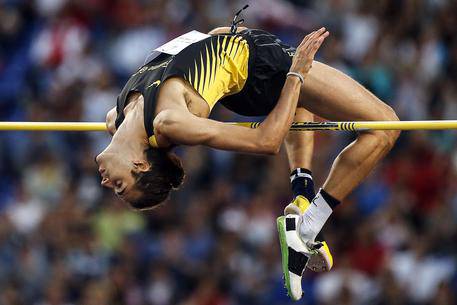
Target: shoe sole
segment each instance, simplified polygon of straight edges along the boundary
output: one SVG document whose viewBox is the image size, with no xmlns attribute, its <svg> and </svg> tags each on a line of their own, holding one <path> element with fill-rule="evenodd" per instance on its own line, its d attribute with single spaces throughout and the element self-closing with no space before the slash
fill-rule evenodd
<svg viewBox="0 0 457 305">
<path fill-rule="evenodd" d="M 292 299 L 295 301 L 299 300 L 293 297 L 291 292 L 289 272 L 288 263 L 288 247 L 286 239 L 285 230 L 285 216 L 281 216 L 277 218 L 277 228 L 279 236 L 280 243 L 280 247 L 282 259 L 282 267 L 284 280 L 285 284 L 285 288 L 287 289 L 287 295 Z"/>
<path fill-rule="evenodd" d="M 333 266 L 333 258 L 329 248 L 325 241 L 321 241 L 322 245 L 321 249 L 316 250 L 316 253 L 310 256 L 307 266 L 308 269 L 314 272 L 321 272 L 330 271 Z M 297 205 L 293 203 L 289 203 L 284 210 L 284 214 L 287 215 L 291 214 L 296 215 L 300 215 L 300 210 Z"/>
<path fill-rule="evenodd" d="M 307 268 L 315 272 L 321 272 L 328 271 L 332 268 L 333 264 L 333 258 L 328 247 L 327 243 L 325 241 L 321 243 L 323 244 L 321 248 L 317 250 L 317 253 L 311 256 L 308 262 Z"/>
</svg>

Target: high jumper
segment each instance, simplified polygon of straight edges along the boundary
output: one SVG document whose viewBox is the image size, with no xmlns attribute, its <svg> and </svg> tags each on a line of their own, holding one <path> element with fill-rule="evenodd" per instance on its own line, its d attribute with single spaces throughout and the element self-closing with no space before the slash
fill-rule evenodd
<svg viewBox="0 0 457 305">
<path fill-rule="evenodd" d="M 319 272 L 331 270 L 334 259 L 320 231 L 334 209 L 369 173 L 393 146 L 401 130 L 430 130 L 457 129 L 457 120 L 399 121 L 393 110 L 352 79 L 340 72 L 314 60 L 314 56 L 329 33 L 323 28 L 308 34 L 297 49 L 282 43 L 276 36 L 264 31 L 237 27 L 241 20 L 237 20 L 241 10 L 235 16 L 230 28 L 220 27 L 206 34 L 193 31 L 183 35 L 156 49 L 130 78 L 118 98 L 116 107 L 107 114 L 106 122 L 0 122 L 0 130 L 63 131 L 108 131 L 113 136 L 110 145 L 96 158 L 104 186 L 112 188 L 117 195 L 138 210 L 152 209 L 165 201 L 171 190 L 179 187 L 185 174 L 180 161 L 171 151 L 176 145 L 201 145 L 239 152 L 266 154 L 276 154 L 284 141 L 291 171 L 290 178 L 293 198 L 277 221 L 285 282 L 289 294 L 294 301 L 302 298 L 301 277 L 306 268 Z M 316 196 L 311 170 L 311 159 L 313 151 L 313 136 L 311 130 L 338 130 L 358 132 L 356 140 L 345 148 L 336 159 L 324 184 Z M 264 122 L 224 123 L 208 119 L 211 109 L 218 102 L 237 113 L 252 116 L 267 116 Z M 312 122 L 313 113 L 325 118 L 338 121 Z"/>
<path fill-rule="evenodd" d="M 293 198 L 277 221 L 281 247 L 285 283 L 291 298 L 297 300 L 302 297 L 301 277 L 306 267 L 315 271 L 331 270 L 333 259 L 327 244 L 319 233 L 335 207 L 364 179 L 393 146 L 399 135 L 398 130 L 368 130 L 358 133 L 357 139 L 346 147 L 335 160 L 323 187 L 315 194 L 311 168 L 313 149 L 313 132 L 288 132 L 293 121 L 312 121 L 313 113 L 328 120 L 351 121 L 399 121 L 394 111 L 361 85 L 340 71 L 314 60 L 315 54 L 330 33 L 323 27 L 307 35 L 297 48 L 284 44 L 275 36 L 263 30 L 239 28 L 235 17 L 232 27 L 217 28 L 206 34 L 193 31 L 177 38 L 155 50 L 144 64 L 130 78 L 118 97 L 116 107 L 108 112 L 106 122 L 108 130 L 112 136 L 111 143 L 96 158 L 103 185 L 110 188 L 133 208 L 141 210 L 153 208 L 166 200 L 171 190 L 180 187 L 184 177 L 184 171 L 179 159 L 171 150 L 178 145 L 204 145 L 213 148 L 246 153 L 277 154 L 284 141 L 289 161 Z M 208 118 L 215 104 L 219 102 L 236 113 L 248 116 L 267 116 L 254 130 L 233 124 L 226 124 Z"/>
</svg>

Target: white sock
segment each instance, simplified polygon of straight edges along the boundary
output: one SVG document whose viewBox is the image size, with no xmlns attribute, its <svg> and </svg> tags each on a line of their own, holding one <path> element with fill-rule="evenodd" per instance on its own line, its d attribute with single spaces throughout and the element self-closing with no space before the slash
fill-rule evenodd
<svg viewBox="0 0 457 305">
<path fill-rule="evenodd" d="M 299 230 L 301 239 L 305 241 L 310 241 L 314 242 L 315 238 L 320 231 L 323 227 L 325 223 L 332 213 L 332 209 L 328 203 L 324 199 L 319 191 L 318 193 L 312 201 L 310 205 L 303 215 L 301 216 L 302 220 Z"/>
</svg>

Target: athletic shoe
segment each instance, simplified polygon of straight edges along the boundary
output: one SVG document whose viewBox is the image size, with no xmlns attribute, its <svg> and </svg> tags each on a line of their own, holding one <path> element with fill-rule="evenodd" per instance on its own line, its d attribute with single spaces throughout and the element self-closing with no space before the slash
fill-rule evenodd
<svg viewBox="0 0 457 305">
<path fill-rule="evenodd" d="M 282 267 L 286 289 L 289 296 L 292 300 L 296 301 L 300 299 L 303 293 L 301 283 L 303 273 L 309 260 L 312 250 L 311 252 L 296 232 L 299 227 L 300 216 L 291 214 L 286 216 L 281 216 L 277 218 L 277 227 L 279 235 L 282 260 Z"/>
<path fill-rule="evenodd" d="M 307 266 L 311 271 L 317 272 L 330 271 L 333 265 L 333 258 L 329 248 L 325 240 L 319 240 L 317 241 L 304 241 L 310 247 L 314 250 L 312 255 L 309 258 Z M 288 204 L 284 210 L 284 215 L 300 215 L 304 213 L 311 203 L 303 195 L 299 195 L 289 204 Z M 299 228 L 297 225 L 297 233 L 299 236 Z"/>
</svg>

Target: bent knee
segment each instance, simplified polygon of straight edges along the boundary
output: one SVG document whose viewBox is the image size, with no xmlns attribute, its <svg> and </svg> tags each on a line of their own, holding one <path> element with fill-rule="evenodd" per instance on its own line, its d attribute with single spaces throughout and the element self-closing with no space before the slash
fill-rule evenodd
<svg viewBox="0 0 457 305">
<path fill-rule="evenodd" d="M 401 131 L 399 130 L 386 130 L 383 132 L 387 135 L 384 136 L 387 138 L 387 144 L 391 149 L 400 135 Z M 386 122 L 387 121 L 400 121 L 400 120 L 395 111 L 390 106 L 386 105 L 386 109 L 384 114 Z"/>
<path fill-rule="evenodd" d="M 399 136 L 401 132 L 398 130 L 372 130 L 367 132 L 368 133 L 375 138 L 376 145 L 380 151 L 381 150 L 388 151 L 392 149 Z M 398 121 L 400 120 L 394 110 L 390 106 L 386 105 L 379 119 L 386 121 Z"/>
<path fill-rule="evenodd" d="M 386 152 L 390 151 L 393 147 L 400 133 L 399 131 L 385 130 L 372 130 L 372 131 L 365 132 L 370 135 L 370 136 L 374 138 L 374 142 L 377 149 L 377 150 L 381 150 Z"/>
</svg>

